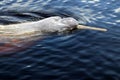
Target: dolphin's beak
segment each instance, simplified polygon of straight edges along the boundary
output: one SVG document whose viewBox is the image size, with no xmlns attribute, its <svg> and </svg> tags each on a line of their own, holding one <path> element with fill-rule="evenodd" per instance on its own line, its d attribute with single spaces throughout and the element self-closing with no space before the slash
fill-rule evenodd
<svg viewBox="0 0 120 80">
<path fill-rule="evenodd" d="M 102 28 L 92 27 L 81 25 L 77 25 L 77 29 L 83 29 L 94 30 L 106 32 L 107 30 L 108 29 Z"/>
</svg>

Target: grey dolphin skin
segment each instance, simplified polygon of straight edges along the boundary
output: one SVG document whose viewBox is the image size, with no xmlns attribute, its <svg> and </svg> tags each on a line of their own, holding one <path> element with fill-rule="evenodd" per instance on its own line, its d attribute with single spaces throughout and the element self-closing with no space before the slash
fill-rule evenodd
<svg viewBox="0 0 120 80">
<path fill-rule="evenodd" d="M 55 17 L 51 17 L 40 20 L 39 21 L 31 22 L 22 23 L 9 25 L 0 25 L 0 55 L 15 53 L 16 52 L 24 49 L 31 45 L 33 42 L 34 41 L 39 39 L 43 36 L 40 35 L 45 35 L 51 33 L 57 32 L 58 33 L 62 32 L 69 31 L 75 28 L 78 29 L 90 29 L 95 30 L 106 31 L 106 29 L 97 28 L 93 28 L 86 26 L 88 27 L 81 25 L 79 25 L 78 21 L 71 17 L 63 18 L 62 18 L 58 16 L 53 16 Z"/>
</svg>

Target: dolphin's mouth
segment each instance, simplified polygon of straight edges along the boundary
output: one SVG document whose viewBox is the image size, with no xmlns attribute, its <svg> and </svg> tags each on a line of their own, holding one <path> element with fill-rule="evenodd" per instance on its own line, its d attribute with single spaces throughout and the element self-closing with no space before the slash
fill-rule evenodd
<svg viewBox="0 0 120 80">
<path fill-rule="evenodd" d="M 69 34 L 71 34 L 76 31 L 78 30 L 77 26 L 72 26 L 74 27 L 71 27 L 63 31 L 59 32 L 58 31 L 53 33 L 54 34 L 66 34 L 64 35 Z"/>
</svg>

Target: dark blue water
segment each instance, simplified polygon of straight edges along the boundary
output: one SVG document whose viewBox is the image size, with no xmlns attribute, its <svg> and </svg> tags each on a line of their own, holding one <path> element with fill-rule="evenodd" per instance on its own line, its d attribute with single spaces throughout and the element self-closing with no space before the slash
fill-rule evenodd
<svg viewBox="0 0 120 80">
<path fill-rule="evenodd" d="M 119 4 L 120 6 L 120 1 L 118 0 L 1 0 L 0 3 L 0 24 L 9 24 L 25 22 L 30 21 L 35 21 L 51 16 L 55 16 L 55 15 L 59 16 L 66 17 L 70 16 L 75 18 L 80 21 L 78 22 L 81 24 L 91 26 L 107 28 L 109 32 L 104 32 L 92 31 L 88 30 L 76 31 L 70 34 L 66 35 L 55 35 L 49 36 L 41 40 L 38 40 L 37 44 L 34 45 L 25 50 L 18 53 L 13 54 L 12 56 L 0 57 L 0 80 L 120 80 L 120 29 L 120 9 Z"/>
</svg>

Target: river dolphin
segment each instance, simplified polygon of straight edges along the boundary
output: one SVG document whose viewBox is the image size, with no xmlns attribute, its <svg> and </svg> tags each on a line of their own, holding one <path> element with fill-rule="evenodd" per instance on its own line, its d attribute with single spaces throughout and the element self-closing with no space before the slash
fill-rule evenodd
<svg viewBox="0 0 120 80">
<path fill-rule="evenodd" d="M 53 16 L 55 17 L 51 17 L 47 18 L 37 21 L 22 23 L 7 25 L 0 25 L 0 55 L 2 55 L 14 53 L 27 48 L 28 47 L 32 44 L 33 44 L 33 42 L 43 37 L 42 35 L 47 35 L 51 33 L 59 33 L 71 30 L 73 29 L 79 24 L 77 20 L 71 17 L 64 18 L 57 16 Z"/>
</svg>

